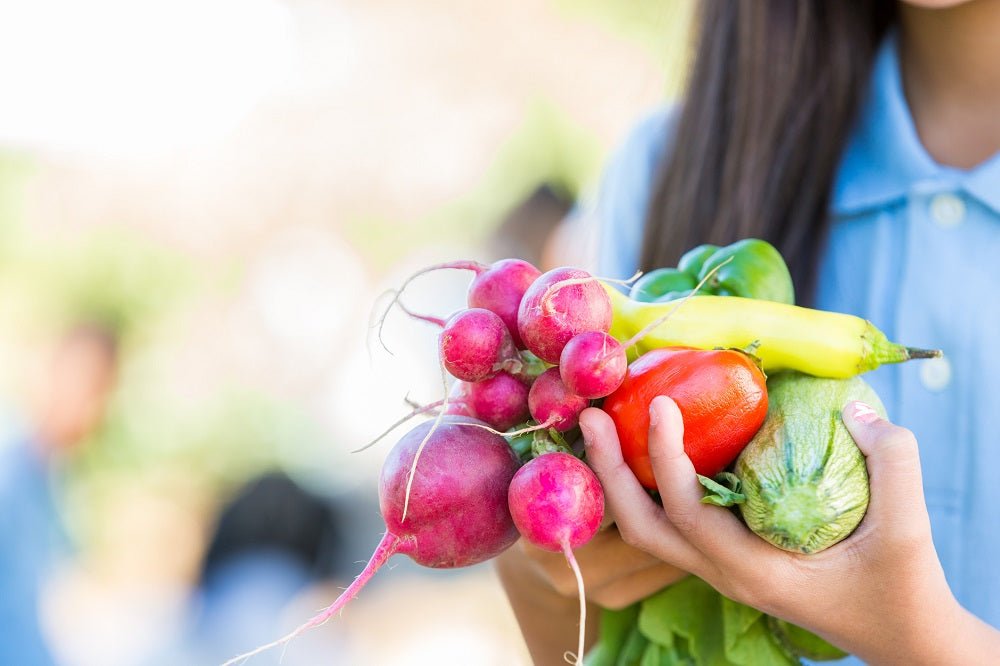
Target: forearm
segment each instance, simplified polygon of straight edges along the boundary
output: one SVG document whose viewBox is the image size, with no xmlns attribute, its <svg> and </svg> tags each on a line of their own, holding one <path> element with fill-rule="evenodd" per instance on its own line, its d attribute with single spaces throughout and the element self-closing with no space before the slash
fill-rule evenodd
<svg viewBox="0 0 1000 666">
<path fill-rule="evenodd" d="M 564 654 L 568 651 L 575 652 L 578 636 L 579 601 L 574 597 L 565 597 L 554 590 L 533 567 L 531 561 L 516 548 L 510 548 L 496 560 L 496 569 L 510 603 L 535 666 L 565 666 Z M 588 603 L 587 616 L 587 646 L 592 645 L 597 635 L 599 608 Z"/>
<path fill-rule="evenodd" d="M 907 623 L 910 628 L 892 635 L 873 636 L 866 646 L 858 647 L 857 654 L 873 666 L 960 666 L 991 663 L 1000 655 L 1000 631 L 984 622 L 960 606 L 955 600 L 918 611 L 900 615 L 916 621 L 919 615 L 923 615 L 922 620 Z"/>
</svg>

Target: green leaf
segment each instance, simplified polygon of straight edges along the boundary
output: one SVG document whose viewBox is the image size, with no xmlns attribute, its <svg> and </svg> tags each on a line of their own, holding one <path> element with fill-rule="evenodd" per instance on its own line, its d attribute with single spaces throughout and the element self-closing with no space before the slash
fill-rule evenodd
<svg viewBox="0 0 1000 666">
<path fill-rule="evenodd" d="M 644 652 L 639 666 L 661 666 L 662 650 L 656 643 L 649 643 Z"/>
<path fill-rule="evenodd" d="M 745 635 L 755 623 L 763 617 L 763 613 L 751 607 L 736 602 L 723 596 L 722 603 L 724 634 L 725 639 L 724 644 L 727 657 L 735 660 L 732 653 Z"/>
<path fill-rule="evenodd" d="M 640 632 L 638 624 L 634 624 L 623 646 L 622 652 L 618 656 L 615 666 L 639 666 L 649 640 Z"/>
<path fill-rule="evenodd" d="M 761 616 L 737 639 L 731 647 L 727 646 L 726 654 L 733 664 L 740 666 L 799 666 L 799 660 L 784 650 L 769 630 L 764 616 Z"/>
<path fill-rule="evenodd" d="M 721 597 L 710 585 L 695 577 L 691 576 L 680 581 L 642 602 L 639 618 L 639 628 L 647 638 L 661 645 L 679 644 L 674 635 L 686 639 L 691 656 L 695 663 L 707 666 L 729 666 L 724 654 Z"/>
<path fill-rule="evenodd" d="M 746 497 L 742 492 L 742 483 L 736 475 L 729 472 L 721 472 L 714 480 L 702 475 L 698 475 L 698 480 L 706 490 L 705 495 L 701 498 L 701 503 L 712 504 L 718 506 L 727 507 L 746 502 Z"/>
<path fill-rule="evenodd" d="M 598 642 L 586 655 L 584 661 L 585 666 L 615 666 L 618 655 L 622 652 L 625 644 L 631 632 L 636 631 L 636 626 L 639 609 L 639 603 L 618 611 L 606 609 L 602 609 L 600 621 L 599 638 Z"/>
</svg>

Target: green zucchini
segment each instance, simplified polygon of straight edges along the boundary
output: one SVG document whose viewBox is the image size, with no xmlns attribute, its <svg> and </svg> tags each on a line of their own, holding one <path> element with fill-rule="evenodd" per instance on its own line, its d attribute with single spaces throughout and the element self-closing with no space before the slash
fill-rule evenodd
<svg viewBox="0 0 1000 666">
<path fill-rule="evenodd" d="M 798 373 L 785 372 L 775 375 L 767 381 L 769 403 L 768 416 L 760 430 L 737 459 L 734 471 L 745 499 L 739 506 L 743 519 L 752 531 L 782 549 L 809 554 L 823 550 L 846 538 L 862 520 L 869 502 L 869 487 L 865 459 L 842 422 L 841 409 L 854 399 L 866 402 L 884 417 L 885 410 L 876 393 L 861 378 L 839 379 L 818 378 Z"/>
</svg>

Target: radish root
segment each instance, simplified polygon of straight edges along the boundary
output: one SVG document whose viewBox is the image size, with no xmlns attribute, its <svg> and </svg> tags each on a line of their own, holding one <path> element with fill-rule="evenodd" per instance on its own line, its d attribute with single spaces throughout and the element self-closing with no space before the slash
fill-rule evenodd
<svg viewBox="0 0 1000 666">
<path fill-rule="evenodd" d="M 422 269 L 409 276 L 398 289 L 389 290 L 394 296 L 384 311 L 378 322 L 378 339 L 383 348 L 391 354 L 382 337 L 382 333 L 385 321 L 393 306 L 397 304 L 404 291 L 413 280 L 420 276 L 433 271 L 447 269 L 470 270 L 478 275 L 487 270 L 488 266 L 472 260 L 459 260 L 461 261 L 447 262 L 433 265 Z"/>
<path fill-rule="evenodd" d="M 466 422 L 467 423 L 457 423 L 454 425 L 475 427 L 486 430 L 494 434 L 500 435 L 506 438 L 515 437 L 533 432 L 550 428 L 555 425 L 555 420 L 552 418 L 543 423 L 517 430 L 504 432 L 483 424 Z"/>
<path fill-rule="evenodd" d="M 442 361 L 439 365 L 441 372 L 442 384 L 444 388 L 444 399 L 440 401 L 440 409 L 431 427 L 421 442 L 415 453 L 408 476 L 405 492 L 403 509 L 400 522 L 405 522 L 408 510 L 413 481 L 418 461 L 425 446 L 432 435 L 440 424 L 449 404 L 449 401 L 446 370 Z"/>
<path fill-rule="evenodd" d="M 417 313 L 411 310 L 400 300 L 397 303 L 398 307 L 406 314 L 412 318 L 424 321 L 442 328 L 444 328 L 447 323 L 445 319 L 429 315 L 425 315 Z"/>
<path fill-rule="evenodd" d="M 238 663 L 242 663 L 254 656 L 275 647 L 286 645 L 291 641 L 309 629 L 322 625 L 335 615 L 350 601 L 354 598 L 368 581 L 399 548 L 401 541 L 396 535 L 386 532 L 366 566 L 350 585 L 332 604 L 312 618 L 282 638 L 232 658 L 222 664 L 222 666 L 233 666 Z"/>
<path fill-rule="evenodd" d="M 583 663 L 584 648 L 586 627 L 586 603 L 584 582 L 581 571 L 568 541 L 564 541 L 562 545 L 563 551 L 569 565 L 573 572 L 577 582 L 580 606 L 578 644 L 576 654 L 567 651 L 564 655 L 565 661 L 576 666 L 581 666 Z"/>
<path fill-rule="evenodd" d="M 445 400 L 439 400 L 425 405 L 416 405 L 416 408 L 408 414 L 395 422 L 375 438 L 360 448 L 351 451 L 351 453 L 359 453 L 371 447 L 391 432 L 396 428 L 415 416 L 428 412 L 443 406 Z M 407 398 L 407 402 L 411 404 L 417 403 L 411 403 Z"/>
</svg>

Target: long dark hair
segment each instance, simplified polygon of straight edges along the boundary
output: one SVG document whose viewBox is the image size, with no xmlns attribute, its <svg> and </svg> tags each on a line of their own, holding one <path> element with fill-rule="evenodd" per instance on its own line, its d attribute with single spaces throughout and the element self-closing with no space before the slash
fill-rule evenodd
<svg viewBox="0 0 1000 666">
<path fill-rule="evenodd" d="M 839 0 L 702 0 L 697 21 L 695 59 L 670 155 L 660 169 L 649 206 L 641 262 L 643 270 L 674 265 L 684 250 L 701 243 L 727 244 L 744 237 L 764 238 L 774 244 L 788 261 L 800 302 L 809 302 L 814 284 L 814 269 L 825 229 L 832 180 L 864 94 L 878 44 L 895 18 L 894 0 L 847 2 Z"/>
</svg>

